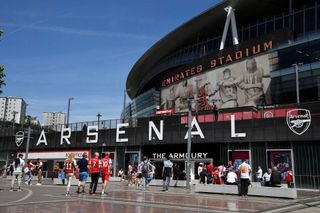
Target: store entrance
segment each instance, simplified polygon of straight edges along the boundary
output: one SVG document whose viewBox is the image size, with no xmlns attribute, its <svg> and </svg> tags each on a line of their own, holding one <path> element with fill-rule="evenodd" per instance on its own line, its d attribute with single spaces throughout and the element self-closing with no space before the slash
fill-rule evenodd
<svg viewBox="0 0 320 213">
<path fill-rule="evenodd" d="M 186 169 L 187 159 L 176 159 L 172 160 L 173 164 L 173 179 L 176 180 L 176 179 L 181 180 L 186 180 Z M 191 180 L 198 179 L 199 179 L 198 172 L 198 168 L 201 162 L 204 165 L 208 165 L 212 160 L 211 158 L 207 158 L 205 159 L 192 159 L 191 162 L 191 169 L 190 167 L 191 173 L 190 171 Z M 156 167 L 155 174 L 155 179 L 162 179 L 162 175 L 163 163 L 164 159 L 150 159 L 151 163 Z"/>
</svg>

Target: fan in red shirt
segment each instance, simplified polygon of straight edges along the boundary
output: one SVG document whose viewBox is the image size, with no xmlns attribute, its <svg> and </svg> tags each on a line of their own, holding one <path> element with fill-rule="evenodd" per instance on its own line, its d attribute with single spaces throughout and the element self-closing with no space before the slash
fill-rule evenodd
<svg viewBox="0 0 320 213">
<path fill-rule="evenodd" d="M 68 183 L 67 185 L 67 189 L 66 196 L 70 196 L 70 188 L 72 179 L 74 175 L 74 171 L 76 166 L 75 158 L 75 154 L 74 153 L 70 153 L 64 163 L 64 169 Z"/>
<path fill-rule="evenodd" d="M 98 182 L 100 171 L 99 171 L 101 167 L 101 162 L 99 158 L 99 153 L 97 152 L 95 152 L 94 157 L 90 162 L 91 176 L 91 181 L 89 194 L 95 194 L 97 188 Z"/>
<path fill-rule="evenodd" d="M 213 178 L 214 167 L 211 160 L 210 161 L 209 165 L 207 165 L 208 180 L 208 183 L 212 183 L 213 182 L 212 178 L 213 180 L 212 176 Z"/>
<path fill-rule="evenodd" d="M 219 175 L 219 171 L 218 168 L 215 168 L 214 172 L 213 173 L 213 183 L 216 184 L 221 184 Z"/>
<path fill-rule="evenodd" d="M 289 168 L 286 173 L 286 182 L 289 188 L 292 188 L 293 182 L 293 175 L 291 169 Z"/>
<path fill-rule="evenodd" d="M 103 196 L 105 194 L 105 190 L 108 182 L 109 182 L 110 174 L 110 170 L 112 165 L 112 161 L 110 157 L 110 153 L 108 152 L 106 152 L 104 158 L 100 161 L 102 161 L 102 182 L 103 182 L 101 195 Z"/>
</svg>

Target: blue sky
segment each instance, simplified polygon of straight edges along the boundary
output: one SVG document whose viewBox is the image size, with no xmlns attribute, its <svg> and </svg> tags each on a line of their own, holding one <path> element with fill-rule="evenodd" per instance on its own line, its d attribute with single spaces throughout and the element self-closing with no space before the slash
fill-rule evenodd
<svg viewBox="0 0 320 213">
<path fill-rule="evenodd" d="M 137 1 L 125 0 L 110 1 L 104 0 L 89 1 L 85 0 L 54 0 L 49 1 L 37 0 L 23 1 L 19 0 L 1 1 L 0 14 L 0 27 L 5 31 L 0 41 L 0 63 L 6 67 L 5 72 L 7 76 L 5 80 L 7 85 L 3 89 L 4 93 L 0 96 L 18 96 L 24 98 L 28 104 L 27 113 L 42 120 L 42 112 L 66 112 L 68 97 L 74 97 L 71 106 L 70 122 L 97 120 L 96 114 L 101 111 L 102 119 L 119 119 L 123 105 L 123 93 L 127 76 L 131 68 L 141 55 L 156 42 L 171 31 L 191 18 L 213 6 L 218 2 L 214 0 L 156 0 L 141 0 Z"/>
</svg>

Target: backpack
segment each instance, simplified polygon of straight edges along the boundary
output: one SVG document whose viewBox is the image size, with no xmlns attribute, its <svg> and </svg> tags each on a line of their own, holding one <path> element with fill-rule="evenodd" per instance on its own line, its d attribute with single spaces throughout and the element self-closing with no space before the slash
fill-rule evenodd
<svg viewBox="0 0 320 213">
<path fill-rule="evenodd" d="M 20 165 L 20 158 L 16 158 L 14 161 L 15 165 L 15 168 L 19 167 L 17 166 Z"/>
<path fill-rule="evenodd" d="M 143 173 L 148 173 L 149 169 L 148 168 L 148 161 L 147 163 L 145 162 L 144 161 L 141 171 Z"/>
</svg>

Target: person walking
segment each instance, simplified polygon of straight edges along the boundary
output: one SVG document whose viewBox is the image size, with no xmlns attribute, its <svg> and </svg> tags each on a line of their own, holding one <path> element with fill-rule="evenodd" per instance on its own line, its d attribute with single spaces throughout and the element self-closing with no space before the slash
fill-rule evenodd
<svg viewBox="0 0 320 213">
<path fill-rule="evenodd" d="M 43 171 L 43 163 L 38 157 L 37 161 L 36 168 L 38 180 L 38 183 L 35 185 L 42 185 L 43 177 L 42 173 Z"/>
<path fill-rule="evenodd" d="M 28 159 L 26 166 L 27 169 L 28 167 L 28 172 L 27 170 L 26 174 L 28 177 L 28 178 L 25 183 L 25 184 L 29 185 L 33 185 L 31 183 L 33 176 L 34 165 L 33 164 L 30 159 L 29 161 Z"/>
<path fill-rule="evenodd" d="M 90 165 L 91 173 L 91 182 L 90 187 L 89 194 L 95 194 L 97 188 L 99 177 L 101 165 L 101 162 L 99 158 L 99 153 L 97 152 L 94 153 L 94 157 L 95 158 L 91 159 Z"/>
<path fill-rule="evenodd" d="M 54 172 L 52 176 L 52 181 L 54 181 L 54 178 L 58 178 L 59 170 L 60 166 L 58 162 L 54 165 L 54 169 L 53 172 Z"/>
<path fill-rule="evenodd" d="M 243 163 L 239 165 L 238 169 L 240 172 L 240 184 L 241 186 L 240 195 L 245 196 L 249 195 L 248 194 L 248 187 L 250 183 L 250 175 L 252 171 L 251 167 L 250 165 L 246 163 L 246 159 L 243 159 L 242 162 Z"/>
<path fill-rule="evenodd" d="M 207 166 L 208 180 L 208 184 L 212 183 L 213 181 L 214 165 L 213 167 L 212 160 L 210 160 L 209 164 Z"/>
<path fill-rule="evenodd" d="M 80 189 L 82 188 L 81 194 L 82 193 L 85 193 L 85 185 L 87 180 L 88 174 L 88 162 L 87 157 L 88 157 L 86 152 L 85 151 L 82 155 L 82 158 L 78 160 L 77 165 L 77 167 L 79 171 L 79 177 L 78 188 L 77 193 L 80 193 Z"/>
<path fill-rule="evenodd" d="M 128 184 L 129 188 L 131 186 L 133 186 L 132 176 L 133 172 L 133 168 L 131 164 L 129 164 L 128 167 L 128 171 L 127 175 L 128 179 Z"/>
<path fill-rule="evenodd" d="M 61 180 L 63 185 L 65 185 L 65 173 L 63 168 L 60 168 L 59 171 L 59 176 Z"/>
<path fill-rule="evenodd" d="M 171 157 L 167 157 L 165 161 L 163 163 L 163 168 L 162 172 L 163 180 L 163 191 L 168 191 L 169 185 L 170 185 L 170 181 L 173 171 L 173 164 L 170 158 Z"/>
<path fill-rule="evenodd" d="M 23 154 L 19 154 L 18 156 L 19 157 L 15 159 L 13 163 L 13 177 L 12 179 L 10 191 L 14 191 L 14 183 L 16 179 L 17 181 L 18 187 L 17 191 L 22 191 L 20 187 L 21 181 L 22 172 L 25 165 L 25 163 L 23 159 Z"/>
<path fill-rule="evenodd" d="M 112 165 L 112 161 L 110 157 L 110 153 L 108 152 L 106 152 L 104 158 L 102 160 L 102 189 L 101 196 L 104 196 L 105 194 L 106 187 L 109 181 L 110 177 L 110 169 Z"/>
<path fill-rule="evenodd" d="M 141 175 L 143 187 L 143 191 L 145 191 L 148 183 L 148 178 L 149 174 L 152 170 L 152 166 L 150 162 L 149 161 L 147 156 L 144 156 L 142 162 L 139 164 L 138 169 L 138 170 Z"/>
<path fill-rule="evenodd" d="M 74 173 L 76 166 L 75 155 L 74 153 L 70 153 L 64 163 L 64 168 L 67 180 L 67 183 L 66 196 L 70 196 L 70 190 L 72 179 L 73 179 Z"/>
<path fill-rule="evenodd" d="M 175 180 L 174 188 L 175 187 L 177 187 L 181 172 L 180 166 L 178 164 L 174 164 L 173 169 L 173 180 Z"/>
</svg>

